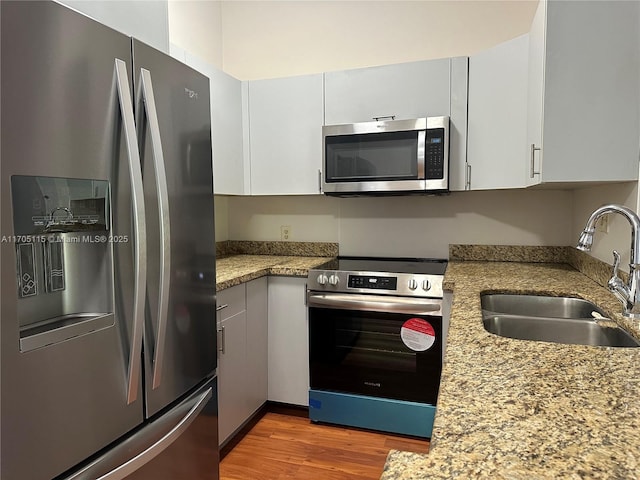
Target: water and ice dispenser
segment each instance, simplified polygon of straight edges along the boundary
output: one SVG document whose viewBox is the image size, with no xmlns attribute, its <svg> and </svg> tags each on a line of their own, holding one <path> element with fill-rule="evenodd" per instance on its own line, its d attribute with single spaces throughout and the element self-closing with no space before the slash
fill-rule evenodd
<svg viewBox="0 0 640 480">
<path fill-rule="evenodd" d="M 63 341 L 113 325 L 113 255 L 110 230 L 109 182 L 102 180 L 25 176 L 13 176 L 11 180 L 13 206 L 14 240 L 16 247 L 16 270 L 18 305 L 18 319 L 20 327 L 20 349 L 24 352 Z"/>
</svg>

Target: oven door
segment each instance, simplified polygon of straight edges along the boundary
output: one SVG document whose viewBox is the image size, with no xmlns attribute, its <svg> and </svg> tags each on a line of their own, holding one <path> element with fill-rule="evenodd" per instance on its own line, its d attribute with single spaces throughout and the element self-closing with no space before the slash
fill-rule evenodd
<svg viewBox="0 0 640 480">
<path fill-rule="evenodd" d="M 424 403 L 435 405 L 439 386 L 442 363 L 442 301 L 438 299 L 414 299 L 373 295 L 314 293 L 308 295 L 309 314 L 310 372 L 310 389 L 354 394 Z"/>
</svg>

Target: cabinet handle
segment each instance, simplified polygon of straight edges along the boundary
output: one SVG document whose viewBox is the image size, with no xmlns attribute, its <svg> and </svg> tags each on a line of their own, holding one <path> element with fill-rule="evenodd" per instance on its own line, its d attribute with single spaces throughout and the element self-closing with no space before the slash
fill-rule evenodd
<svg viewBox="0 0 640 480">
<path fill-rule="evenodd" d="M 217 306 L 216 308 L 216 312 L 218 312 L 228 307 L 228 304 L 224 304 L 224 305 Z"/>
<path fill-rule="evenodd" d="M 322 172 L 319 168 L 318 170 L 318 190 L 321 194 L 322 192 Z"/>
<path fill-rule="evenodd" d="M 396 115 L 388 115 L 386 116 L 372 117 L 372 119 L 376 121 L 385 120 L 395 120 Z"/>
<path fill-rule="evenodd" d="M 220 353 L 225 354 L 225 325 L 221 326 L 220 330 L 218 330 L 221 334 L 221 341 L 220 346 L 218 350 Z"/>
<path fill-rule="evenodd" d="M 466 190 L 470 190 L 471 188 L 471 166 L 472 165 L 468 164 L 466 166 Z"/>
<path fill-rule="evenodd" d="M 535 169 L 535 151 L 540 151 L 541 149 L 540 147 L 536 147 L 535 144 L 531 144 L 530 157 L 530 178 L 534 178 L 534 175 L 539 174 L 540 174 L 540 171 L 536 172 Z"/>
</svg>

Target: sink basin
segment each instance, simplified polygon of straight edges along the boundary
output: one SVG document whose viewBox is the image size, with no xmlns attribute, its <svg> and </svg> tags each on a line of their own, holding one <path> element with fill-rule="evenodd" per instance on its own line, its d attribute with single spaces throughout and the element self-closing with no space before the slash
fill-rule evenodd
<svg viewBox="0 0 640 480">
<path fill-rule="evenodd" d="M 625 347 L 639 347 L 639 343 L 611 320 L 594 317 L 606 317 L 603 311 L 591 302 L 578 298 L 504 294 L 486 294 L 481 296 L 484 329 L 491 333 L 505 337 L 526 340 L 542 341 L 566 344 L 576 344 L 598 346 Z"/>
</svg>

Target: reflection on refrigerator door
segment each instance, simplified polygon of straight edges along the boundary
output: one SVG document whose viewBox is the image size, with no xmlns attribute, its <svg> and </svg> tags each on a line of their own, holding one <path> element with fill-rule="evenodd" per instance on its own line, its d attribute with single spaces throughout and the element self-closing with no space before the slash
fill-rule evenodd
<svg viewBox="0 0 640 480">
<path fill-rule="evenodd" d="M 172 277 L 176 265 L 197 265 L 201 257 L 213 262 L 213 279 L 201 287 L 215 290 L 215 249 L 210 141 L 188 150 L 181 138 L 210 138 L 209 79 L 168 56 L 53 1 L 25 2 L 1 1 L 0 6 L 1 117 L 0 146 L 0 237 L 0 278 L 1 290 L 0 315 L 0 477 L 4 480 L 107 480 L 218 479 L 215 303 L 192 305 L 182 297 L 180 281 Z M 183 188 L 183 169 L 189 167 L 201 183 L 196 190 Z"/>
</svg>

